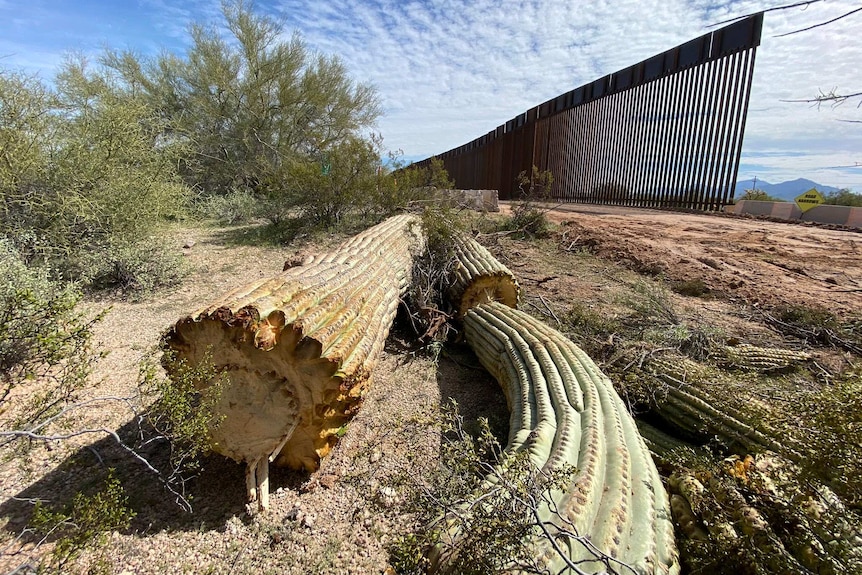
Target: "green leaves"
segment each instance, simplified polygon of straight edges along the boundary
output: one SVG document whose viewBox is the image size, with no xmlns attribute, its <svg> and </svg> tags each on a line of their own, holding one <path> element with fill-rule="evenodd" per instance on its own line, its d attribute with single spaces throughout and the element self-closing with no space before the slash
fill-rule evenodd
<svg viewBox="0 0 862 575">
<path fill-rule="evenodd" d="M 146 403 L 150 405 L 146 418 L 158 434 L 170 440 L 172 473 L 169 481 L 197 468 L 198 457 L 210 451 L 213 430 L 219 425 L 224 416 L 215 413 L 214 406 L 218 404 L 222 390 L 228 383 L 227 375 L 213 364 L 211 353 L 207 353 L 201 361 L 194 365 L 176 358 L 175 352 L 166 350 L 161 362 L 170 368 L 171 378 L 160 375 L 156 366 L 152 361 L 142 363 L 139 386 Z"/>
<path fill-rule="evenodd" d="M 380 113 L 376 92 L 371 86 L 354 82 L 339 58 L 311 52 L 296 32 L 289 40 L 283 40 L 283 25 L 268 16 L 255 13 L 241 1 L 223 3 L 224 23 L 231 37 L 226 38 L 223 29 L 195 24 L 190 28 L 191 46 L 184 58 L 166 54 L 150 62 L 127 53 L 110 53 L 104 62 L 128 85 L 135 85 L 151 107 L 159 111 L 167 126 L 164 133 L 175 134 L 190 145 L 190 154 L 181 167 L 185 181 L 209 194 L 223 194 L 233 189 L 247 189 L 259 196 L 289 199 L 296 188 L 285 181 L 295 163 L 316 162 L 322 153 L 337 153 L 352 140 L 363 140 L 360 131 L 373 125 Z"/>
<path fill-rule="evenodd" d="M 39 81 L 0 71 L 0 234 L 8 238 L 27 263 L 48 262 L 53 278 L 71 279 L 92 286 L 97 278 L 106 278 L 103 262 L 125 253 L 146 254 L 147 264 L 160 261 L 163 249 L 135 250 L 142 237 L 152 233 L 165 219 L 179 216 L 189 190 L 178 180 L 176 166 L 185 144 L 164 138 L 165 124 L 132 85 L 122 82 L 106 68 L 90 68 L 82 58 L 68 58 L 56 79 L 53 93 Z M 138 284 L 170 283 L 174 277 L 162 276 Z"/>
<path fill-rule="evenodd" d="M 48 269 L 28 268 L 9 240 L 0 239 L 0 354 L 0 431 L 19 429 L 33 430 L 60 411 L 85 384 L 92 367 L 99 355 L 91 347 L 91 329 L 93 320 L 88 320 L 75 307 L 81 295 L 74 286 L 60 284 L 49 279 Z M 27 385 L 27 400 L 10 406 L 8 401 L 13 389 Z M 11 436 L 3 443 L 14 441 L 15 437 Z"/>
<path fill-rule="evenodd" d="M 40 501 L 36 503 L 30 525 L 38 532 L 47 537 L 57 537 L 57 544 L 52 553 L 53 566 L 59 569 L 93 543 L 99 544 L 105 540 L 107 533 L 115 530 L 128 528 L 131 521 L 135 514 L 128 506 L 128 498 L 119 480 L 115 477 L 113 469 L 109 469 L 103 487 L 91 495 L 76 493 L 71 502 L 61 508 L 51 509 Z"/>
</svg>

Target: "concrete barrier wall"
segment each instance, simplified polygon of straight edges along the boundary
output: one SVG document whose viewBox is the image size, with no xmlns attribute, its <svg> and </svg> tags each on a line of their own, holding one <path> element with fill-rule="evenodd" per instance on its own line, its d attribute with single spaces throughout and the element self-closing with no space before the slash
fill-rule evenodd
<svg viewBox="0 0 862 575">
<path fill-rule="evenodd" d="M 494 212 L 499 212 L 498 194 L 498 190 L 445 190 L 444 192 L 452 197 L 461 205 L 477 211 Z"/>
<path fill-rule="evenodd" d="M 840 225 L 862 228 L 862 208 L 854 207 L 826 205 L 817 206 L 803 213 L 794 202 L 773 202 L 746 200 L 741 200 L 734 205 L 726 207 L 725 211 L 730 213 L 768 216 L 788 220 L 810 221 L 820 223 Z"/>
</svg>

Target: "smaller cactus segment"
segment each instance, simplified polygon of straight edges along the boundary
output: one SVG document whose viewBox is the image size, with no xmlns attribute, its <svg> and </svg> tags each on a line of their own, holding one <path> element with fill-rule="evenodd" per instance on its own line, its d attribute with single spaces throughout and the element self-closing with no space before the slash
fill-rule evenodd
<svg viewBox="0 0 862 575">
<path fill-rule="evenodd" d="M 692 449 L 691 445 L 662 431 L 651 425 L 641 420 L 636 420 L 637 428 L 647 447 L 654 458 L 661 459 L 670 452 L 681 449 Z"/>
<path fill-rule="evenodd" d="M 483 246 L 474 239 L 464 234 L 460 234 L 453 237 L 455 265 L 449 281 L 448 297 L 455 306 L 458 313 L 458 317 L 462 317 L 472 306 L 491 301 L 498 301 L 510 307 L 516 307 L 519 299 L 520 288 L 511 271 L 501 263 Z"/>
<path fill-rule="evenodd" d="M 567 568 L 576 565 L 581 572 L 604 572 L 609 565 L 602 561 L 622 562 L 641 574 L 675 573 L 679 570 L 667 495 L 656 468 L 631 416 L 613 389 L 612 384 L 585 353 L 562 334 L 525 313 L 494 301 L 471 308 L 464 316 L 466 339 L 484 366 L 500 382 L 511 409 L 510 430 L 506 453 L 526 452 L 533 465 L 548 473 L 567 468 L 573 470 L 570 480 L 563 490 L 551 490 L 540 513 L 552 538 L 536 538 L 536 556 L 549 573 L 576 572 Z M 567 539 L 566 532 L 583 536 L 582 540 Z M 447 571 L 438 561 L 436 570 Z"/>
<path fill-rule="evenodd" d="M 658 380 L 652 395 L 652 410 L 663 419 L 686 434 L 694 438 L 708 438 L 717 437 L 732 447 L 740 447 L 743 453 L 752 452 L 775 451 L 797 462 L 800 457 L 798 447 L 788 438 L 766 424 L 762 415 L 757 415 L 757 406 L 753 404 L 747 407 L 737 402 L 737 398 L 728 395 L 727 386 L 715 381 L 710 381 L 700 365 L 681 357 L 662 357 L 651 359 L 647 365 L 647 370 Z"/>
<path fill-rule="evenodd" d="M 246 461 L 248 468 L 247 478 L 250 498 L 259 497 L 264 508 L 269 460 L 292 467 L 314 470 L 336 441 L 338 431 L 357 410 L 396 313 L 400 298 L 409 285 L 414 256 L 422 247 L 418 221 L 408 214 L 390 219 L 348 240 L 338 250 L 310 258 L 274 277 L 257 280 L 230 293 L 207 306 L 179 320 L 164 337 L 165 344 L 176 351 L 178 357 L 195 364 L 209 352 L 218 366 L 228 372 L 230 383 L 221 393 L 216 410 L 224 417 L 213 433 L 213 450 L 237 461 Z"/>
<path fill-rule="evenodd" d="M 744 344 L 733 346 L 724 346 L 723 351 L 725 362 L 731 367 L 749 371 L 768 372 L 784 370 L 794 367 L 799 364 L 811 360 L 812 356 L 807 352 L 773 348 L 767 348 Z"/>
<path fill-rule="evenodd" d="M 827 487 L 804 481 L 798 481 L 793 464 L 772 453 L 756 457 L 731 458 L 696 472 L 686 469 L 677 469 L 669 478 L 672 511 L 681 536 L 681 545 L 689 551 L 686 561 L 696 570 L 709 571 L 717 565 L 718 557 L 745 549 L 760 566 L 757 572 L 784 573 L 860 573 L 862 569 L 862 532 L 848 520 L 854 516 Z"/>
</svg>

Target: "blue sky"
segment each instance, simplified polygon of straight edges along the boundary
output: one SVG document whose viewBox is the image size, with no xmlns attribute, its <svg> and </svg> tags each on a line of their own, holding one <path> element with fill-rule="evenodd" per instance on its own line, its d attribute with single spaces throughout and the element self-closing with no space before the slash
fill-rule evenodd
<svg viewBox="0 0 862 575">
<path fill-rule="evenodd" d="M 710 24 L 780 4 L 751 0 L 720 2 L 697 0 L 373 0 L 256 0 L 254 8 L 284 20 L 286 37 L 298 29 L 312 49 L 341 56 L 355 79 L 376 85 L 385 111 L 377 126 L 387 148 L 403 150 L 407 158 L 420 159 L 470 141 L 536 104 L 707 32 Z M 822 91 L 862 92 L 862 12 L 822 29 L 781 38 L 775 35 L 824 21 L 862 5 L 858 0 L 827 0 L 806 7 L 767 14 L 756 70 L 739 179 L 756 177 L 773 183 L 803 176 L 822 183 L 862 191 L 862 167 L 847 168 L 862 162 L 862 124 L 839 120 L 862 120 L 862 109 L 849 102 L 837 108 L 785 102 L 781 100 L 810 98 Z M 151 55 L 164 50 L 182 53 L 188 45 L 187 26 L 192 21 L 219 23 L 219 0 L 0 0 L 0 66 L 51 78 L 67 52 L 77 52 L 96 58 L 105 46 Z"/>
</svg>

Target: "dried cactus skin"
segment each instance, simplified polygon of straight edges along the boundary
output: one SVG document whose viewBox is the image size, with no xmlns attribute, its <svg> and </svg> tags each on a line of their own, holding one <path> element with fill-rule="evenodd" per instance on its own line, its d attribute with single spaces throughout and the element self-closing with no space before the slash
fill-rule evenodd
<svg viewBox="0 0 862 575">
<path fill-rule="evenodd" d="M 179 358 L 197 363 L 209 349 L 217 366 L 226 370 L 231 383 L 222 392 L 216 409 L 225 417 L 213 433 L 213 450 L 237 461 L 244 461 L 251 467 L 265 457 L 291 467 L 315 470 L 337 439 L 337 432 L 357 410 L 396 313 L 399 301 L 410 283 L 413 258 L 424 242 L 417 219 L 411 215 L 398 215 L 350 239 L 334 251 L 309 258 L 301 265 L 291 267 L 274 277 L 257 280 L 235 290 L 179 320 L 164 336 L 166 346 L 176 351 Z"/>
<path fill-rule="evenodd" d="M 520 288 L 512 272 L 501 263 L 483 246 L 473 238 L 465 234 L 456 234 L 452 239 L 455 263 L 454 268 L 449 279 L 450 286 L 448 292 L 448 296 L 458 313 L 458 317 L 462 317 L 473 306 L 490 301 L 498 301 L 510 307 L 516 307 L 520 296 Z"/>
<path fill-rule="evenodd" d="M 607 378 L 584 352 L 559 332 L 526 314 L 498 302 L 489 302 L 471 308 L 464 316 L 466 339 L 484 366 L 500 382 L 511 408 L 510 433 L 506 454 L 526 451 L 534 466 L 548 472 L 571 466 L 574 471 L 567 488 L 549 494 L 557 514 L 549 507 L 541 509 L 541 516 L 550 524 L 587 536 L 598 550 L 644 574 L 677 573 L 679 569 L 668 498 L 654 464 L 633 420 Z M 570 541 L 563 547 L 584 572 L 602 572 L 608 565 L 596 559 L 595 553 L 578 541 Z M 565 572 L 566 563 L 545 539 L 537 538 L 536 553 L 541 565 L 552 573 Z M 435 565 L 440 572 L 446 572 L 445 565 Z"/>
</svg>

